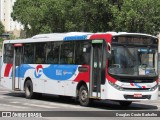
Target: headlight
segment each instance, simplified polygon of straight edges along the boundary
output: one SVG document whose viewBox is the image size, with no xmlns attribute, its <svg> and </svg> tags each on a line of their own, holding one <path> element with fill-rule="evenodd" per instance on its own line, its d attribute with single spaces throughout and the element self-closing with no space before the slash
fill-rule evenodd
<svg viewBox="0 0 160 120">
<path fill-rule="evenodd" d="M 148 90 L 153 91 L 157 89 L 158 87 L 158 85 L 156 85 Z"/>
<path fill-rule="evenodd" d="M 123 88 L 120 86 L 109 81 L 108 81 L 110 85 L 117 89 L 118 90 L 123 91 Z"/>
</svg>

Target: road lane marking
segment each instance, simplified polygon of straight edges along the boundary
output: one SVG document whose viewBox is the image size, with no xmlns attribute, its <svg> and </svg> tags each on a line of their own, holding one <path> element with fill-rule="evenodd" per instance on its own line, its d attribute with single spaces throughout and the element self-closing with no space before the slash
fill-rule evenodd
<svg viewBox="0 0 160 120">
<path fill-rule="evenodd" d="M 57 103 L 45 103 L 48 105 L 54 105 L 52 106 L 46 106 L 45 104 L 43 105 L 34 104 L 30 103 L 21 103 L 24 105 L 32 106 L 46 108 L 56 108 L 63 107 L 76 108 L 85 108 L 83 107 L 74 105 L 76 106 L 73 105 L 70 105 Z M 20 102 L 15 102 L 17 101 L 13 102 L 9 102 L 15 104 L 20 104 Z M 54 107 L 55 106 L 57 107 Z"/>
<path fill-rule="evenodd" d="M 27 103 L 23 103 L 23 105 L 32 106 L 39 107 L 52 109 L 53 108 L 57 108 L 59 107 L 54 107 L 42 105 L 35 104 Z"/>
<path fill-rule="evenodd" d="M 15 104 L 16 104 L 21 102 L 9 102 Z"/>
<path fill-rule="evenodd" d="M 41 105 L 29 103 L 24 103 L 18 102 L 14 101 L 16 102 L 9 102 L 15 104 L 20 104 L 24 105 L 29 106 L 39 107 L 53 109 L 51 108 L 56 108 L 58 107 L 54 107 L 43 105 Z"/>
<path fill-rule="evenodd" d="M 7 96 L 2 96 L 1 94 L 0 99 L 3 99 Z"/>
<path fill-rule="evenodd" d="M 0 92 L 0 93 L 9 92 L 11 91 L 7 91 L 3 90 L 1 91 Z"/>
<path fill-rule="evenodd" d="M 58 103 L 49 103 L 49 105 L 52 105 L 64 107 L 77 108 L 84 108 L 84 107 L 77 105 L 79 106 L 75 105 L 71 105 Z"/>
<path fill-rule="evenodd" d="M 26 107 L 18 106 L 5 104 L 0 104 L 0 106 L 5 107 L 12 107 L 21 109 L 25 109 L 29 107 Z"/>
</svg>

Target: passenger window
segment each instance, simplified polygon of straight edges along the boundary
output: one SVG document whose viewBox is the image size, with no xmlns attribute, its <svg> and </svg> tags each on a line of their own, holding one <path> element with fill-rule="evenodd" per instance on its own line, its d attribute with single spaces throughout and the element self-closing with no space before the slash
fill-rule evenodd
<svg viewBox="0 0 160 120">
<path fill-rule="evenodd" d="M 59 64 L 59 55 L 60 51 L 59 53 L 60 49 L 60 45 L 63 43 L 61 42 L 51 42 L 50 45 L 49 44 L 46 52 L 47 59 L 46 57 L 46 63 L 49 64 Z"/>
<path fill-rule="evenodd" d="M 61 53 L 60 60 L 60 64 L 73 64 L 73 49 L 74 45 L 73 47 L 73 41 L 66 41 L 68 42 L 63 42 L 61 46 Z"/>
<path fill-rule="evenodd" d="M 26 44 L 24 45 L 24 49 L 23 62 L 25 64 L 34 64 L 34 44 Z"/>
<path fill-rule="evenodd" d="M 14 48 L 12 44 L 5 44 L 4 47 L 4 54 L 3 55 L 4 63 L 8 63 L 12 64 L 13 62 L 13 56 Z"/>
<path fill-rule="evenodd" d="M 38 64 L 44 64 L 45 60 L 45 49 L 44 51 L 45 47 L 44 48 L 45 44 L 46 43 L 36 43 L 35 46 L 36 46 L 35 49 L 36 49 L 35 52 L 35 63 Z"/>
<path fill-rule="evenodd" d="M 90 54 L 91 46 L 90 41 L 78 41 L 77 40 L 76 45 L 75 49 L 76 47 L 75 52 L 75 64 L 81 65 L 84 64 L 88 64 L 89 66 L 90 62 Z"/>
</svg>

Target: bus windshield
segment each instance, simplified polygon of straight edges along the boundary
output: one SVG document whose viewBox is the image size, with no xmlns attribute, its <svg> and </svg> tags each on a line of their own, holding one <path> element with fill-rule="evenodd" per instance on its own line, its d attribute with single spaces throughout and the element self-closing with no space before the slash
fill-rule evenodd
<svg viewBox="0 0 160 120">
<path fill-rule="evenodd" d="M 148 47 L 140 47 L 122 46 L 112 46 L 112 51 L 111 56 L 112 54 L 112 58 L 113 59 L 109 60 L 109 73 L 114 75 L 127 76 L 156 76 L 157 74 L 157 56 L 158 52 L 156 49 Z"/>
</svg>

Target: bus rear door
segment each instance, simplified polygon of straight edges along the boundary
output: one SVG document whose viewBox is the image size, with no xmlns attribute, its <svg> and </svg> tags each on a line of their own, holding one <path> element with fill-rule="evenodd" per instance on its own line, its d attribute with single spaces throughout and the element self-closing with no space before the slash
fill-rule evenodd
<svg viewBox="0 0 160 120">
<path fill-rule="evenodd" d="M 14 44 L 14 50 L 13 65 L 13 70 L 12 85 L 12 89 L 15 90 L 20 90 L 20 67 L 21 63 L 22 51 L 22 44 Z"/>
</svg>

